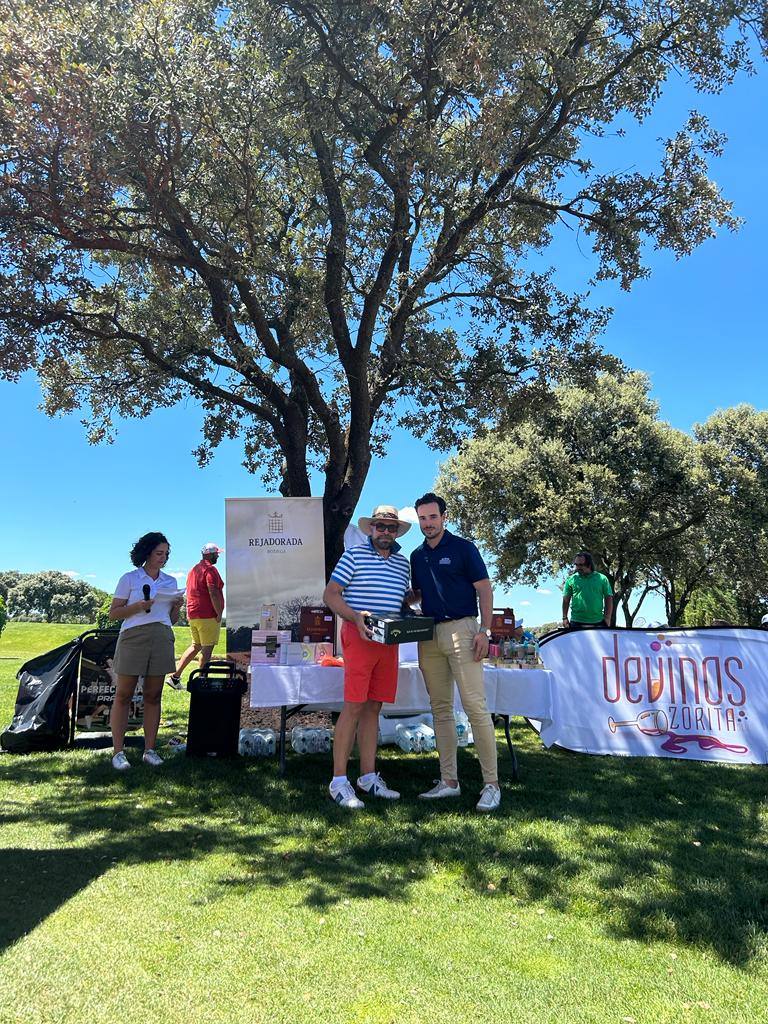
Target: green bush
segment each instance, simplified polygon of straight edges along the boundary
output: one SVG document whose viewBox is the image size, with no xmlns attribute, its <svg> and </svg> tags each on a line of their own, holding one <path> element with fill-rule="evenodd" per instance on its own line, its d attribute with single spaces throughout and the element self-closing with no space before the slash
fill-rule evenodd
<svg viewBox="0 0 768 1024">
<path fill-rule="evenodd" d="M 96 614 L 96 628 L 104 630 L 119 630 L 121 625 L 120 620 L 114 620 L 109 617 L 109 611 L 112 600 L 111 596 L 107 595 L 104 599 Z"/>
</svg>

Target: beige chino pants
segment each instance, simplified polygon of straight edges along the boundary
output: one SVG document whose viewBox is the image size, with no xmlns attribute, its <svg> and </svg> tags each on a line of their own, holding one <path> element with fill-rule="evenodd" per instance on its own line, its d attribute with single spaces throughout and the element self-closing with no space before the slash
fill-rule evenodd
<svg viewBox="0 0 768 1024">
<path fill-rule="evenodd" d="M 496 740 L 494 726 L 487 707 L 483 677 L 483 663 L 474 660 L 473 640 L 479 628 L 475 618 L 467 618 L 436 624 L 433 640 L 418 643 L 419 663 L 430 698 L 437 748 L 439 753 L 441 778 L 445 780 L 457 780 L 457 737 L 454 713 L 454 680 L 458 686 L 462 704 L 472 726 L 475 746 L 480 763 L 484 783 L 495 781 L 498 777 Z"/>
</svg>

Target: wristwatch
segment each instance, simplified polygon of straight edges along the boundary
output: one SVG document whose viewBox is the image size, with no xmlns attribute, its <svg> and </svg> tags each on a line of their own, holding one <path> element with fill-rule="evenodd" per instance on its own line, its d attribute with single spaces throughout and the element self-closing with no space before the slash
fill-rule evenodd
<svg viewBox="0 0 768 1024">
<path fill-rule="evenodd" d="M 486 637 L 490 640 L 492 636 L 491 630 L 489 629 L 482 629 L 482 628 L 478 630 L 478 635 L 481 634 L 485 634 Z"/>
</svg>

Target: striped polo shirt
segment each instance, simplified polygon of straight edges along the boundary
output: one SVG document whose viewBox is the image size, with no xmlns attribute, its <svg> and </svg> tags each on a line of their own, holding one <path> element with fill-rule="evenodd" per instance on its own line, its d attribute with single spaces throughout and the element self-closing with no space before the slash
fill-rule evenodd
<svg viewBox="0 0 768 1024">
<path fill-rule="evenodd" d="M 386 558 L 379 554 L 370 539 L 366 544 L 355 546 L 344 552 L 331 575 L 331 579 L 342 587 L 345 602 L 356 611 L 369 611 L 375 614 L 399 615 L 405 594 L 409 588 L 410 568 L 408 560 L 402 555 L 392 550 Z"/>
</svg>

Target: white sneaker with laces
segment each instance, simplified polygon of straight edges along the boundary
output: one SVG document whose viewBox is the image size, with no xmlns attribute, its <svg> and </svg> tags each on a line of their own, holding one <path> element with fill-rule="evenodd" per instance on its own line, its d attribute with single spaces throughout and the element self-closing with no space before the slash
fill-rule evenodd
<svg viewBox="0 0 768 1024">
<path fill-rule="evenodd" d="M 489 812 L 498 808 L 500 804 L 500 788 L 492 784 L 486 784 L 481 791 L 480 797 L 476 806 L 476 809 L 481 812 Z"/>
<path fill-rule="evenodd" d="M 123 751 L 120 751 L 112 757 L 111 763 L 114 770 L 123 771 L 130 769 L 131 765 Z"/>
<path fill-rule="evenodd" d="M 400 798 L 400 793 L 389 788 L 378 772 L 374 778 L 365 783 L 360 779 L 357 780 L 357 787 L 363 792 L 371 795 L 389 800 L 396 800 Z"/>
<path fill-rule="evenodd" d="M 170 674 L 165 680 L 167 684 L 170 687 L 175 690 L 182 690 L 182 681 L 179 677 L 174 674 Z"/>
<path fill-rule="evenodd" d="M 149 749 L 144 751 L 143 757 L 142 759 L 144 763 L 154 767 L 160 767 L 164 762 L 154 749 Z"/>
<path fill-rule="evenodd" d="M 348 781 L 346 783 L 336 788 L 329 787 L 329 792 L 331 799 L 340 806 L 349 809 L 362 809 L 365 805 L 355 794 L 353 787 Z"/>
<path fill-rule="evenodd" d="M 419 794 L 419 799 L 429 800 L 454 797 L 458 797 L 462 794 L 458 783 L 454 788 L 450 786 L 442 780 L 435 780 L 435 784 L 433 788 L 423 793 Z"/>
</svg>

